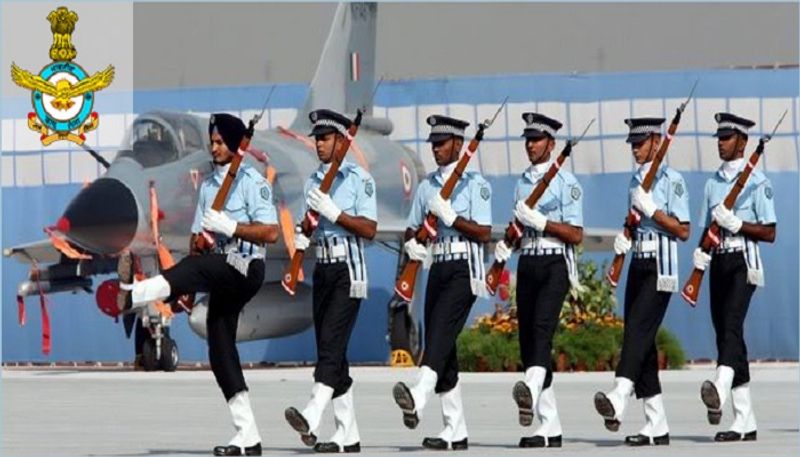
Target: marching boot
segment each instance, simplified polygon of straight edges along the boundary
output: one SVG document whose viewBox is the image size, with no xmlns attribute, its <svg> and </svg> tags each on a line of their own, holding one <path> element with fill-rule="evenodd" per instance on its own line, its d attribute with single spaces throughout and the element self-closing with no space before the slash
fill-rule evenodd
<svg viewBox="0 0 800 457">
<path fill-rule="evenodd" d="M 127 311 L 136 308 L 143 307 L 152 302 L 165 299 L 169 297 L 171 292 L 171 287 L 162 275 L 158 275 L 141 281 L 133 281 L 133 284 L 120 282 L 120 288 L 117 298 L 117 304 L 120 311 Z M 119 259 L 120 264 L 123 263 L 123 259 Z"/>
<path fill-rule="evenodd" d="M 660 394 L 644 399 L 643 402 L 646 421 L 644 426 L 637 435 L 629 436 L 625 438 L 625 443 L 631 446 L 664 445 L 669 445 L 669 432 L 663 402 L 662 396 Z"/>
<path fill-rule="evenodd" d="M 520 381 L 515 384 L 512 393 L 513 398 L 518 406 L 518 416 L 520 425 L 525 426 L 530 426 L 533 421 L 534 412 L 536 409 L 536 402 L 542 389 L 545 377 L 547 372 L 545 368 L 538 366 L 531 366 L 525 372 L 525 378 L 524 382 Z"/>
<path fill-rule="evenodd" d="M 619 428 L 628 399 L 633 392 L 634 386 L 632 381 L 623 377 L 617 377 L 615 380 L 615 386 L 613 390 L 607 394 L 600 392 L 596 393 L 594 399 L 595 407 L 597 411 L 603 418 L 606 429 L 610 431 L 616 432 Z"/>
<path fill-rule="evenodd" d="M 436 438 L 426 437 L 422 443 L 424 448 L 438 450 L 464 450 L 468 449 L 468 436 L 461 395 L 460 383 L 457 383 L 455 387 L 448 391 L 439 394 L 441 402 L 443 423 L 444 428 Z"/>
<path fill-rule="evenodd" d="M 314 446 L 317 441 L 316 431 L 319 426 L 324 409 L 331 400 L 333 393 L 333 388 L 317 381 L 312 388 L 312 396 L 302 413 L 292 406 L 285 410 L 285 417 L 290 426 L 301 435 L 301 439 L 304 444 L 308 446 Z"/>
<path fill-rule="evenodd" d="M 419 371 L 416 384 L 412 388 L 408 388 L 405 383 L 401 382 L 396 383 L 393 389 L 393 396 L 397 404 L 403 412 L 403 421 L 407 428 L 412 429 L 416 428 L 422 416 L 422 412 L 428 400 L 433 393 L 438 379 L 437 373 L 428 366 L 422 365 Z"/>
<path fill-rule="evenodd" d="M 734 420 L 729 431 L 720 432 L 716 434 L 715 441 L 719 442 L 740 441 L 756 441 L 757 437 L 757 428 L 755 416 L 753 412 L 749 388 L 749 384 L 744 384 L 731 390 L 731 397 L 734 414 Z"/>
<path fill-rule="evenodd" d="M 262 455 L 261 438 L 257 427 L 247 391 L 245 390 L 239 392 L 228 401 L 229 408 L 236 433 L 227 446 L 216 446 L 213 451 L 215 456 L 258 456 Z"/>
<path fill-rule="evenodd" d="M 723 365 L 718 365 L 716 373 L 716 378 L 713 382 L 708 380 L 704 381 L 701 387 L 701 399 L 707 408 L 707 419 L 710 425 L 717 425 L 721 422 L 722 409 L 727 399 L 728 393 L 731 389 L 734 375 L 734 370 L 730 367 Z"/>
<path fill-rule="evenodd" d="M 554 392 L 552 386 L 542 391 L 537 402 L 536 413 L 541 425 L 535 432 L 533 436 L 520 438 L 519 446 L 524 448 L 531 447 L 537 448 L 542 447 L 562 447 L 562 430 L 557 408 Z"/>
<path fill-rule="evenodd" d="M 360 452 L 360 438 L 355 415 L 352 390 L 352 385 L 346 393 L 338 397 L 332 399 L 332 403 L 336 428 L 334 435 L 326 442 L 317 443 L 314 447 L 314 451 L 320 453 L 356 453 Z"/>
</svg>

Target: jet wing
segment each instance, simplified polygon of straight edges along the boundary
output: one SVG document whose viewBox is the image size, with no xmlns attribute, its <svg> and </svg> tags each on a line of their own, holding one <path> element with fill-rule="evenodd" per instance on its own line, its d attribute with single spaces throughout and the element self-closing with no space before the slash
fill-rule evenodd
<svg viewBox="0 0 800 457">
<path fill-rule="evenodd" d="M 34 263 L 43 264 L 47 264 L 59 262 L 61 255 L 52 244 L 48 238 L 34 242 L 20 245 L 4 249 L 4 255 L 7 257 L 14 257 L 18 262 L 30 264 Z"/>
</svg>

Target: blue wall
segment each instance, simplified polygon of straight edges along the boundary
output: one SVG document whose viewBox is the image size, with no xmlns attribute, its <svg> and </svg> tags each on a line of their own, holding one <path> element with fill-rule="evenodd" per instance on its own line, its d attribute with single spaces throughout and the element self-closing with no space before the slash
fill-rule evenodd
<svg viewBox="0 0 800 457">
<path fill-rule="evenodd" d="M 633 167 L 628 163 L 629 151 L 620 147 L 623 135 L 615 125 L 629 113 L 670 116 L 696 78 L 700 78 L 696 100 L 687 110 L 676 143 L 669 154 L 688 154 L 690 160 L 672 164 L 683 173 L 689 186 L 693 223 L 698 217 L 703 184 L 717 163 L 707 141 L 714 128 L 706 120 L 717 108 L 734 110 L 758 121 L 754 138 L 774 123 L 784 106 L 790 110 L 786 123 L 769 146 L 764 160 L 767 174 L 774 184 L 779 225 L 777 243 L 761 247 L 767 275 L 767 287 L 756 290 L 745 327 L 750 358 L 798 358 L 798 161 L 798 70 L 722 70 L 718 71 L 564 75 L 523 75 L 384 82 L 376 97 L 377 113 L 389 116 L 397 126 L 392 137 L 420 151 L 424 158 L 428 153 L 423 143 L 425 110 L 442 105 L 449 113 L 472 112 L 474 123 L 486 116 L 484 107 L 510 96 L 509 102 L 519 107 L 560 105 L 564 109 L 565 137 L 580 128 L 584 120 L 571 119 L 596 105 L 599 124 L 576 150 L 571 166 L 585 188 L 584 219 L 588 227 L 619 228 L 625 211 L 623 196 Z M 28 326 L 20 328 L 17 324 L 15 297 L 16 285 L 26 277 L 26 268 L 13 260 L 2 259 L 2 356 L 4 361 L 37 360 L 129 360 L 132 356 L 132 343 L 125 339 L 122 325 L 115 325 L 95 308 L 94 297 L 86 294 L 49 296 L 54 350 L 48 358 L 41 355 L 38 301 L 28 298 Z M 4 248 L 44 237 L 41 228 L 53 224 L 80 187 L 80 179 L 61 184 L 20 185 L 20 161 L 4 161 L 2 166 L 15 166 L 13 173 L 3 169 L 2 207 Z M 371 283 L 370 298 L 363 302 L 350 351 L 351 361 L 384 361 L 387 356 L 385 306 L 390 297 L 394 276 L 395 256 L 380 248 L 371 246 L 368 257 Z M 240 87 L 133 93 L 133 104 L 136 114 L 158 108 L 207 112 L 218 110 L 236 111 L 260 109 L 266 87 Z M 517 113 L 509 108 L 502 134 L 487 138 L 498 157 L 476 163 L 494 185 L 494 221 L 503 223 L 511 213 L 510 193 L 520 169 L 514 159 L 518 151 Z M 690 358 L 714 358 L 716 354 L 708 307 L 708 292 L 705 285 L 697 308 L 690 308 L 677 294 L 673 298 L 664 324 L 679 336 Z M 311 361 L 314 357 L 313 334 L 308 332 L 290 337 L 242 344 L 240 348 L 243 361 Z M 207 360 L 205 342 L 190 331 L 183 316 L 173 323 L 173 336 L 178 340 L 183 360 Z M 308 88 L 304 85 L 285 85 L 274 93 L 271 112 L 300 106 Z M 47 174 L 47 158 L 54 150 L 24 150 L 4 138 L 3 157 L 42 157 L 42 174 Z M 7 121 L 21 121 L 29 109 L 29 99 L 3 99 L 4 135 Z M 691 239 L 680 247 L 681 281 L 687 277 L 691 264 L 691 250 L 698 244 L 699 230 L 693 230 Z M 603 112 L 603 101 L 626 101 L 630 109 L 624 114 Z M 111 96 L 97 109 L 104 113 L 119 113 Z M 481 300 L 474 308 L 473 315 L 491 310 L 492 302 Z M 600 263 L 611 258 L 611 253 L 587 255 Z M 100 150 L 113 150 L 113 145 L 98 143 Z M 655 105 L 661 111 L 644 113 Z"/>
</svg>

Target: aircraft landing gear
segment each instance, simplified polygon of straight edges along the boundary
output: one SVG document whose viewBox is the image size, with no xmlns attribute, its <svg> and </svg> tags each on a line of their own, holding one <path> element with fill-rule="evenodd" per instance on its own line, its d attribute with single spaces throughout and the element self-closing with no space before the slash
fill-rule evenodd
<svg viewBox="0 0 800 457">
<path fill-rule="evenodd" d="M 156 315 L 145 316 L 139 320 L 140 324 L 137 327 L 137 340 L 141 337 L 141 345 L 137 344 L 138 349 L 137 359 L 145 371 L 155 371 L 162 370 L 166 372 L 172 372 L 176 371 L 179 361 L 179 355 L 177 342 L 169 336 L 169 328 L 163 317 Z"/>
<path fill-rule="evenodd" d="M 161 336 L 158 340 L 148 336 L 145 340 L 142 346 L 141 360 L 142 368 L 146 371 L 153 371 L 162 370 L 166 372 L 172 372 L 176 371 L 179 361 L 179 355 L 177 343 L 167 335 Z"/>
</svg>

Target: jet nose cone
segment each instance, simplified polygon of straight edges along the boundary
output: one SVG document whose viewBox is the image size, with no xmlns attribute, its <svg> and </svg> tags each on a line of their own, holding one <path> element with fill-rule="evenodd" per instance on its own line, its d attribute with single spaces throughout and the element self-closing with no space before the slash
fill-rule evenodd
<svg viewBox="0 0 800 457">
<path fill-rule="evenodd" d="M 57 225 L 67 236 L 72 241 L 84 248 L 99 254 L 111 254 L 119 252 L 131 244 L 136 233 L 139 216 L 135 198 L 130 189 L 116 178 L 100 178 L 81 191 L 71 202 Z"/>
</svg>

